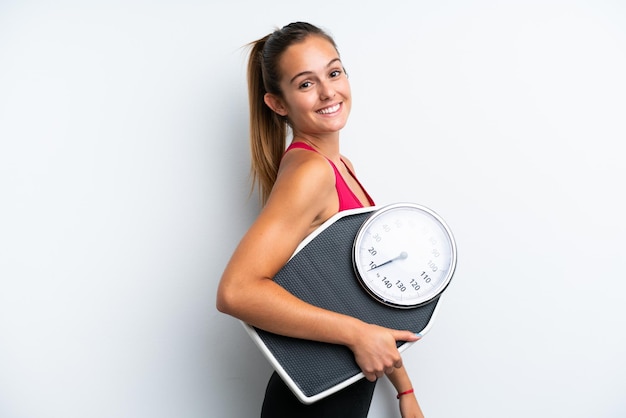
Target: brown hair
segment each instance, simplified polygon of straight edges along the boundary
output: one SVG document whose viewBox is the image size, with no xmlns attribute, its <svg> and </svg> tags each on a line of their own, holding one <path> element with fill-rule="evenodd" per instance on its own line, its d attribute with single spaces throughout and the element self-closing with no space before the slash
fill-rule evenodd
<svg viewBox="0 0 626 418">
<path fill-rule="evenodd" d="M 281 97 L 279 64 L 280 58 L 287 48 L 293 44 L 304 41 L 307 37 L 313 35 L 320 36 L 326 39 L 337 49 L 336 45 L 332 37 L 319 28 L 311 24 L 303 22 L 293 22 L 250 44 L 251 48 L 247 71 L 249 97 L 251 162 L 252 188 L 258 187 L 263 205 L 267 200 L 276 180 L 279 164 L 286 147 L 289 120 L 275 113 L 264 103 L 264 97 L 267 92 Z"/>
</svg>

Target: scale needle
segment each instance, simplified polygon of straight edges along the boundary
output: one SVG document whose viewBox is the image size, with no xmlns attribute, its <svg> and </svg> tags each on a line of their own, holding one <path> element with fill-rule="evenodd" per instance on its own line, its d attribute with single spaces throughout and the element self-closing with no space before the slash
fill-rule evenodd
<svg viewBox="0 0 626 418">
<path fill-rule="evenodd" d="M 368 271 L 370 271 L 390 263 L 396 260 L 402 259 L 406 259 L 408 257 L 408 253 L 404 251 L 403 251 L 396 257 L 385 262 L 381 264 L 379 264 L 369 269 Z"/>
</svg>

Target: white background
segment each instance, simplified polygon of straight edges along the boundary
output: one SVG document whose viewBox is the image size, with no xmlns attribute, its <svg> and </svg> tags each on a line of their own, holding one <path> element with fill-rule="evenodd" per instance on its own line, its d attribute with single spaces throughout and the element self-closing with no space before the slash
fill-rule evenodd
<svg viewBox="0 0 626 418">
<path fill-rule="evenodd" d="M 342 151 L 355 163 L 359 177 L 379 204 L 408 200 L 431 207 L 448 221 L 459 246 L 459 267 L 431 332 L 403 355 L 427 418 L 512 418 L 521 417 L 618 418 L 626 417 L 625 260 L 624 141 L 626 137 L 626 7 L 622 1 L 490 0 L 318 2 L 233 0 L 229 2 L 120 0 L 94 2 L 3 0 L 0 7 L 0 414 L 4 418 L 236 418 L 257 416 L 270 368 L 237 321 L 215 310 L 215 288 L 229 255 L 259 210 L 255 194 L 249 198 L 245 44 L 297 19 L 322 26 L 335 36 L 352 83 L 354 104 L 351 120 L 342 135 Z M 377 388 L 370 417 L 398 416 L 392 387 L 384 380 Z"/>
</svg>

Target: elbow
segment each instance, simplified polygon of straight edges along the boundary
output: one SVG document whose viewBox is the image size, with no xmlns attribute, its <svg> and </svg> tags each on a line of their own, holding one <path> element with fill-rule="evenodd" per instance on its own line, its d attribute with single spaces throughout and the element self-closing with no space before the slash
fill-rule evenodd
<svg viewBox="0 0 626 418">
<path fill-rule="evenodd" d="M 234 280 L 227 278 L 221 281 L 218 287 L 216 297 L 216 307 L 219 312 L 229 315 L 241 320 L 250 319 L 250 315 L 252 315 L 259 304 L 259 299 L 262 293 L 262 287 L 258 281 L 254 280 L 250 280 L 246 283 L 240 280 Z"/>
<path fill-rule="evenodd" d="M 228 297 L 223 293 L 225 292 L 218 291 L 216 299 L 216 307 L 218 311 L 225 314 L 229 314 L 230 310 L 230 305 Z"/>
<path fill-rule="evenodd" d="M 216 300 L 216 307 L 219 312 L 233 316 L 235 316 L 236 306 L 237 306 L 236 295 L 232 292 L 222 286 L 221 285 L 218 289 Z"/>
</svg>

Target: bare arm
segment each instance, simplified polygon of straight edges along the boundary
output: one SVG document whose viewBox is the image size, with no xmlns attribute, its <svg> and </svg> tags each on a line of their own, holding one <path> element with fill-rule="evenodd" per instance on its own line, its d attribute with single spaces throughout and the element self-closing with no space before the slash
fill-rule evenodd
<svg viewBox="0 0 626 418">
<path fill-rule="evenodd" d="M 396 340 L 413 341 L 417 338 L 411 332 L 392 330 L 363 322 L 357 319 L 313 306 L 297 298 L 275 283 L 272 278 L 287 261 L 299 243 L 313 230 L 336 212 L 338 204 L 334 187 L 334 175 L 326 160 L 309 158 L 303 159 L 303 153 L 293 153 L 292 157 L 284 163 L 267 205 L 237 247 L 222 276 L 218 290 L 217 303 L 218 309 L 254 326 L 281 335 L 346 345 L 353 351 L 357 362 L 368 379 L 373 380 L 383 375 L 386 370 L 401 366 L 402 361 L 395 344 Z"/>
<path fill-rule="evenodd" d="M 402 418 L 424 418 L 424 417 L 416 397 L 415 393 L 403 394 L 399 399 L 399 406 Z M 412 384 L 404 366 L 396 369 L 387 376 L 399 394 L 407 391 L 413 388 Z"/>
<path fill-rule="evenodd" d="M 219 310 L 260 328 L 279 334 L 319 340 L 336 343 L 346 343 L 348 339 L 345 335 L 326 336 L 328 328 L 335 329 L 342 323 L 344 331 L 354 326 L 353 322 L 305 303 L 292 295 L 274 282 L 273 277 L 286 262 L 302 239 L 324 221 L 324 217 L 334 212 L 325 210 L 330 198 L 327 175 L 327 163 L 314 160 L 292 160 L 290 164 L 284 164 L 268 202 L 235 251 L 222 276 L 218 290 L 217 306 Z"/>
</svg>

